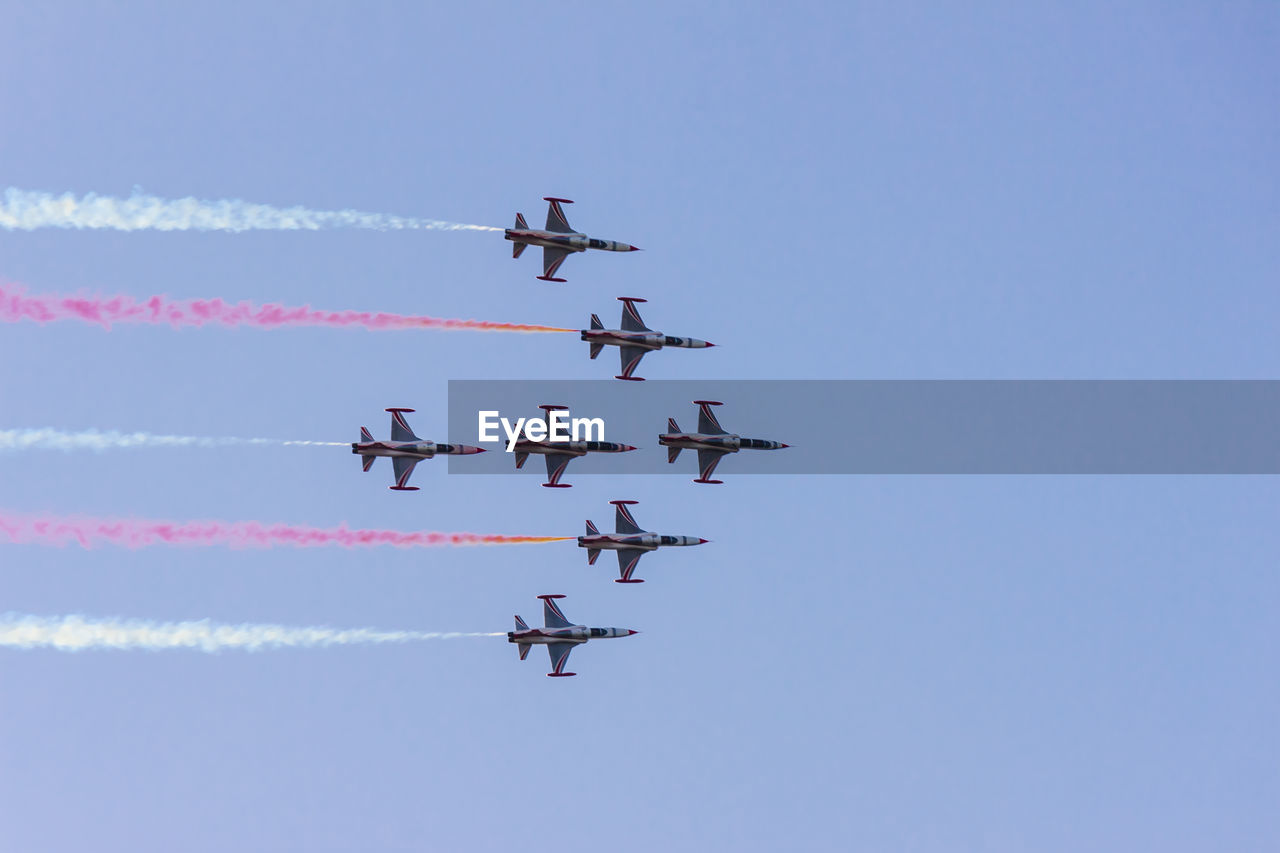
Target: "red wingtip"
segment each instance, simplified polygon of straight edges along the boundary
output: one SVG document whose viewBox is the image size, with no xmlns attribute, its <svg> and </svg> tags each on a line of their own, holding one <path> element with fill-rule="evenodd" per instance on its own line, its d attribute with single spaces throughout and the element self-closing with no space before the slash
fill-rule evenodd
<svg viewBox="0 0 1280 853">
<path fill-rule="evenodd" d="M 644 377 L 639 377 L 619 375 L 615 375 L 615 379 L 623 380 L 628 381 L 645 381 Z"/>
<path fill-rule="evenodd" d="M 541 486 L 549 488 L 568 488 L 572 487 L 572 484 L 556 483 L 542 483 Z"/>
</svg>

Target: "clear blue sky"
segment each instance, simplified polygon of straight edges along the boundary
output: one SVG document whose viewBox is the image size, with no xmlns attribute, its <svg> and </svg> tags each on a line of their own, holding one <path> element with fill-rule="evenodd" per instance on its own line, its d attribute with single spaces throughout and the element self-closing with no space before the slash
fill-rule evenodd
<svg viewBox="0 0 1280 853">
<path fill-rule="evenodd" d="M 542 490 L 531 478 L 449 477 L 440 463 L 420 466 L 417 494 L 390 493 L 386 463 L 367 476 L 345 449 L 247 449 L 67 456 L 40 452 L 0 459 L 0 507 L 28 511 L 575 535 L 586 517 L 607 522 L 606 500 L 632 497 L 647 527 L 708 537 L 713 544 L 645 558 L 646 585 L 620 586 L 572 545 L 443 551 L 0 549 L 0 610 L 484 632 L 539 615 L 535 594 L 562 591 L 571 618 L 645 632 L 575 651 L 576 679 L 546 679 L 544 654 L 522 663 L 502 640 L 259 654 L 7 652 L 0 656 L 0 849 L 17 851 L 508 850 L 523 846 L 642 850 L 1268 850 L 1280 836 L 1278 481 L 1261 477 L 739 477 L 707 489 L 678 478 L 571 477 L 573 490 Z M 506 226 L 517 209 L 540 222 L 544 194 L 573 198 L 572 223 L 646 252 L 570 258 L 566 285 L 544 285 L 496 234 L 334 232 L 229 234 L 0 232 L 0 275 L 38 290 L 160 293 L 579 326 L 623 295 L 646 297 L 653 326 L 716 341 L 718 349 L 646 358 L 648 378 L 1269 378 L 1278 376 L 1280 11 L 1274 3 L 870 4 L 280 4 L 10 4 L 0 12 L 0 187 L 221 198 L 368 210 Z M 188 434 L 353 440 L 361 423 L 385 433 L 384 406 L 414 406 L 420 433 L 442 439 L 448 378 L 602 378 L 574 337 L 93 327 L 68 323 L 0 327 L 0 425 L 117 428 Z"/>
</svg>

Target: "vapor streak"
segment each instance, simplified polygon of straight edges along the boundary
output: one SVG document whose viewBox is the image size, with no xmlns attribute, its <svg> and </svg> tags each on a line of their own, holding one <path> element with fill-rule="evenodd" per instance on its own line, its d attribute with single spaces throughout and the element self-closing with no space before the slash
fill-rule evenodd
<svg viewBox="0 0 1280 853">
<path fill-rule="evenodd" d="M 213 521 L 179 522 L 162 520 L 112 519 L 20 514 L 0 510 L 0 542 L 60 546 L 75 544 L 87 549 L 103 544 L 116 545 L 133 549 L 158 545 L 189 547 L 225 546 L 237 548 L 310 547 L 336 546 L 350 548 L 389 546 L 402 548 L 534 544 L 562 541 L 572 537 L 514 536 L 460 532 L 406 532 L 372 529 L 350 529 L 343 525 L 332 528 L 319 528 L 302 525 L 271 524 L 254 521 L 231 522 Z"/>
<path fill-rule="evenodd" d="M 193 198 L 167 199 L 135 192 L 126 199 L 88 193 L 82 196 L 7 188 L 0 203 L 0 228 L 8 230 L 31 230 L 45 228 L 182 231 L 216 231 L 239 232 L 255 230 L 309 231 L 347 228 L 380 230 L 503 231 L 495 227 L 351 210 L 330 211 L 314 210 L 299 206 L 281 208 L 234 199 L 222 200 L 204 200 Z"/>
<path fill-rule="evenodd" d="M 0 647 L 19 649 L 51 648 L 62 651 L 103 650 L 150 650 L 188 649 L 211 653 L 227 650 L 257 651 L 286 648 L 319 648 L 335 646 L 401 643 L 438 639 L 504 636 L 500 633 L 393 631 L 380 631 L 366 628 L 334 629 L 323 627 L 292 627 L 268 624 L 221 624 L 207 620 L 176 622 L 112 619 L 91 619 L 77 615 L 51 617 L 6 613 L 0 617 Z"/>
<path fill-rule="evenodd" d="M 163 295 L 156 295 L 139 301 L 128 295 L 100 296 L 49 294 L 29 295 L 22 286 L 0 282 L 0 321 L 14 323 L 28 320 L 41 323 L 75 319 L 109 329 L 115 324 L 167 325 L 175 328 L 214 325 L 268 329 L 291 327 L 363 328 L 374 331 L 410 330 L 415 329 L 531 333 L 536 332 L 568 332 L 572 329 L 533 324 L 523 324 L 351 310 L 324 311 L 305 306 L 259 305 L 245 301 L 230 303 L 219 298 L 205 299 L 173 300 Z"/>
<path fill-rule="evenodd" d="M 256 438 L 182 436 L 174 435 L 159 435 L 142 432 L 100 431 L 93 429 L 78 431 L 66 431 L 53 428 L 20 428 L 0 431 L 0 452 L 19 452 L 35 450 L 84 451 L 100 452 L 117 449 L 176 447 L 210 448 L 244 446 L 309 446 L 328 447 L 349 446 L 344 442 L 329 442 Z"/>
</svg>

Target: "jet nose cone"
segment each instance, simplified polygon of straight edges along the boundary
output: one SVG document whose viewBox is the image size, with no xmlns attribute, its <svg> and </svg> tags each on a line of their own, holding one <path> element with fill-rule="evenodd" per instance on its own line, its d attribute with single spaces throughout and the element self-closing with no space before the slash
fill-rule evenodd
<svg viewBox="0 0 1280 853">
<path fill-rule="evenodd" d="M 623 445 L 623 452 L 634 451 L 638 449 L 636 446 L 628 445 Z"/>
<path fill-rule="evenodd" d="M 639 247 L 632 245 L 629 246 L 629 251 L 642 251 Z"/>
<path fill-rule="evenodd" d="M 707 348 L 715 347 L 716 346 L 714 343 L 710 342 L 706 342 L 706 344 L 705 344 Z"/>
<path fill-rule="evenodd" d="M 792 445 L 782 443 L 779 445 L 779 449 L 788 448 Z"/>
<path fill-rule="evenodd" d="M 487 448 L 476 447 L 472 447 L 469 452 L 475 454 L 487 452 Z"/>
<path fill-rule="evenodd" d="M 705 544 L 709 542 L 711 541 L 704 538 L 699 538 L 697 544 Z"/>
<path fill-rule="evenodd" d="M 641 632 L 638 631 L 633 629 L 627 629 L 628 633 L 628 635 L 635 635 Z"/>
</svg>

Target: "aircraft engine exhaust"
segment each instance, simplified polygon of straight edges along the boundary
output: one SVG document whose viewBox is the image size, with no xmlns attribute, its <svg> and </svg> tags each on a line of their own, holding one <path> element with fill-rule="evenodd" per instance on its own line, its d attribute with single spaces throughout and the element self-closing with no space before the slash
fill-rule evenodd
<svg viewBox="0 0 1280 853">
<path fill-rule="evenodd" d="M 501 232 L 503 228 L 351 210 L 314 210 L 299 206 L 282 208 L 235 199 L 207 200 L 193 198 L 167 199 L 135 191 L 126 199 L 88 193 L 79 197 L 71 193 L 58 194 L 9 187 L 0 196 L 0 230 L 29 230 L 52 228 L 133 231 L 209 231 L 240 232 L 260 230 L 289 231 L 311 231 L 335 229 L 460 231 Z"/>
<path fill-rule="evenodd" d="M 440 639 L 505 636 L 504 632 L 451 632 L 383 631 L 368 628 L 336 629 L 325 627 L 293 627 L 269 624 L 229 624 L 209 621 L 158 622 L 132 619 L 92 619 L 77 615 L 49 617 L 12 613 L 0 614 L 0 647 L 27 650 L 44 648 L 67 652 L 91 650 L 136 650 L 157 651 L 181 649 L 213 653 L 229 650 L 256 651 L 292 648 L 312 649 L 339 646 L 394 644 Z"/>
<path fill-rule="evenodd" d="M 259 305 L 245 301 L 230 303 L 219 298 L 179 300 L 157 295 L 139 301 L 128 295 L 103 296 L 77 296 L 53 294 L 28 295 L 24 287 L 0 282 L 0 321 L 13 323 L 29 320 L 40 323 L 74 320 L 95 324 L 109 330 L 115 324 L 137 324 L 178 328 L 214 326 L 272 329 L 293 327 L 361 328 L 372 331 L 422 330 L 533 333 L 575 331 L 571 329 L 550 326 L 348 310 L 326 311 L 305 306 Z"/>
<path fill-rule="evenodd" d="M 340 447 L 349 446 L 347 442 L 331 442 L 258 438 L 182 436 L 94 429 L 71 431 L 45 427 L 0 430 L 0 452 L 24 452 L 40 450 L 52 450 L 70 452 L 169 447 L 188 447 L 207 448 L 253 446 L 285 446 Z"/>
<path fill-rule="evenodd" d="M 462 532 L 408 532 L 374 529 L 351 529 L 343 525 L 330 528 L 251 521 L 232 522 L 214 521 L 177 521 L 18 514 L 0 510 L 0 543 L 60 546 L 75 544 L 87 549 L 102 545 L 113 545 L 133 549 L 152 546 L 257 548 L 292 547 L 330 547 L 359 548 L 384 546 L 411 548 L 538 544 L 565 541 L 574 537 L 516 536 Z"/>
</svg>

